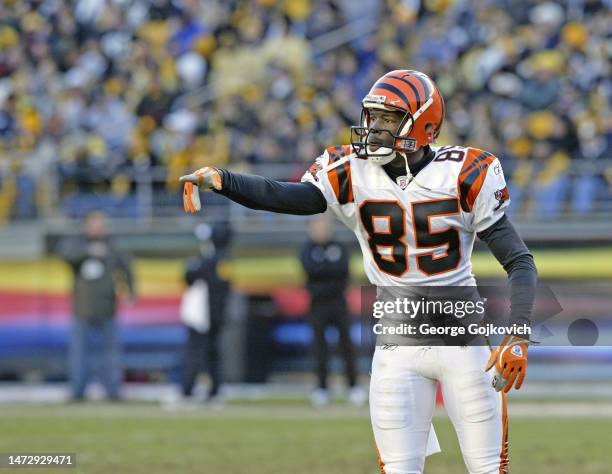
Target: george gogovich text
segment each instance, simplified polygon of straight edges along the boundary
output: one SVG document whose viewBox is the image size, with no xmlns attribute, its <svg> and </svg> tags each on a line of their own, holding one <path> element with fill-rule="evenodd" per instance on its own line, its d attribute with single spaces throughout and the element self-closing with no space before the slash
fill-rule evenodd
<svg viewBox="0 0 612 474">
<path fill-rule="evenodd" d="M 421 336 L 460 336 L 468 334 L 485 336 L 510 334 L 515 335 L 530 335 L 532 329 L 528 326 L 510 326 L 491 324 L 483 324 L 481 321 L 485 313 L 486 298 L 475 300 L 430 300 L 423 298 L 417 300 L 410 298 L 395 298 L 394 300 L 374 301 L 372 316 L 380 321 L 375 323 L 372 329 L 376 335 Z M 467 324 L 449 325 L 441 324 L 441 320 L 435 321 L 442 316 L 451 316 L 459 320 L 468 317 L 472 320 L 478 321 Z M 412 320 L 418 317 L 418 325 L 413 321 L 405 323 L 398 323 L 397 316 L 406 317 Z M 394 318 L 393 324 L 384 324 L 381 319 L 386 316 Z M 423 317 L 431 317 L 430 322 L 422 322 Z"/>
</svg>

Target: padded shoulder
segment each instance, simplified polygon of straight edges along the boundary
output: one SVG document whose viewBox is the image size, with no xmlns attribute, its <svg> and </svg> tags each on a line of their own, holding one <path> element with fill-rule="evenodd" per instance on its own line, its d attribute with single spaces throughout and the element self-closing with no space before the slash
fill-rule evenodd
<svg viewBox="0 0 612 474">
<path fill-rule="evenodd" d="M 351 145 L 344 145 L 342 146 L 329 147 L 326 151 L 329 157 L 328 167 L 327 172 L 328 178 L 335 195 L 340 204 L 345 204 L 354 202 L 351 174 L 350 159 L 342 159 L 351 155 Z M 332 165 L 337 162 L 336 166 Z"/>
<path fill-rule="evenodd" d="M 330 164 L 346 156 L 349 156 L 352 152 L 351 145 L 342 145 L 340 146 L 336 146 L 328 147 L 326 150 L 329 156 L 329 164 Z"/>
<path fill-rule="evenodd" d="M 465 212 L 471 212 L 475 201 L 478 196 L 486 178 L 488 171 L 490 165 L 496 160 L 496 156 L 489 152 L 471 147 L 466 149 L 467 153 L 464 159 L 463 164 L 458 177 L 458 188 L 461 206 Z"/>
</svg>

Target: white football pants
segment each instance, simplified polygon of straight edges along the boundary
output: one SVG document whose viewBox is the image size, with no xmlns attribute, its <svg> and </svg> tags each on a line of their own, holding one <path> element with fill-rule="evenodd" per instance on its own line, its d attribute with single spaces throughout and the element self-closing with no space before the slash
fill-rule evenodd
<svg viewBox="0 0 612 474">
<path fill-rule="evenodd" d="M 496 392 L 492 387 L 492 374 L 483 370 L 491 352 L 489 348 L 481 346 L 467 347 L 429 346 L 398 346 L 385 349 L 377 347 L 373 358 L 370 391 L 370 409 L 372 425 L 382 471 L 386 474 L 423 474 L 425 456 L 439 451 L 434 433 L 430 431 L 436 396 L 437 384 L 441 384 L 445 407 L 456 432 L 467 469 L 470 474 L 505 474 L 508 468 L 507 449 L 507 423 L 505 394 Z"/>
</svg>

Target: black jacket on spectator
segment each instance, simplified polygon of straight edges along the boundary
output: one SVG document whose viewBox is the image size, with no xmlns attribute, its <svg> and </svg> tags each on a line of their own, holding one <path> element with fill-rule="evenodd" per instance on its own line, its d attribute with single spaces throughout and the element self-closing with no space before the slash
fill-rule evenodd
<svg viewBox="0 0 612 474">
<path fill-rule="evenodd" d="M 307 288 L 311 295 L 313 303 L 319 302 L 323 302 L 344 297 L 344 292 L 347 286 L 349 274 L 349 256 L 347 250 L 343 244 L 333 240 L 323 244 L 311 241 L 307 242 L 302 249 L 300 257 L 304 269 L 307 275 Z"/>
<path fill-rule="evenodd" d="M 210 310 L 210 333 L 214 333 L 218 332 L 222 324 L 223 317 L 226 303 L 229 292 L 229 283 L 225 280 L 221 279 L 217 273 L 218 259 L 214 257 L 199 256 L 191 258 L 187 263 L 185 278 L 186 283 L 190 286 L 197 280 L 203 280 L 208 285 Z"/>
<path fill-rule="evenodd" d="M 84 237 L 66 238 L 58 244 L 58 253 L 71 267 L 74 275 L 73 298 L 73 311 L 76 317 L 93 322 L 102 322 L 115 317 L 117 306 L 117 277 L 122 278 L 127 286 L 130 296 L 134 296 L 134 281 L 130 259 L 127 255 L 117 250 L 110 239 L 89 239 Z"/>
</svg>

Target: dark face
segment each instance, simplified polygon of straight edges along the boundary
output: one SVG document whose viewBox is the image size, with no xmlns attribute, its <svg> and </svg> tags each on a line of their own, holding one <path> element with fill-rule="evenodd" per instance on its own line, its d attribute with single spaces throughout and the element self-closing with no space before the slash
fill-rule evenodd
<svg viewBox="0 0 612 474">
<path fill-rule="evenodd" d="M 376 109 L 369 109 L 369 127 L 371 130 L 368 141 L 369 144 L 377 145 L 389 148 L 393 148 L 394 144 L 394 139 L 392 135 L 397 133 L 401 122 L 404 117 L 404 112 Z M 383 130 L 390 132 L 390 133 L 383 132 Z M 374 151 L 379 146 L 375 146 Z"/>
</svg>

